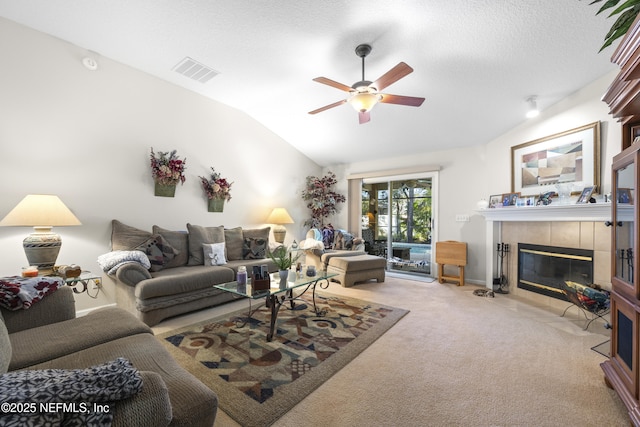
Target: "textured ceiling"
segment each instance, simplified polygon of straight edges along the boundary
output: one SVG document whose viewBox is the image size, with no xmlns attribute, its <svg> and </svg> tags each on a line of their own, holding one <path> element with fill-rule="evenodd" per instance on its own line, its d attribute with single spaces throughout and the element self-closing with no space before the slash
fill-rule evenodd
<svg viewBox="0 0 640 427">
<path fill-rule="evenodd" d="M 615 45 L 598 54 L 599 47 L 614 19 L 595 15 L 596 7 L 577 0 L 373 0 L 361 1 L 275 0 L 271 1 L 227 0 L 0 0 L 0 16 L 21 23 L 244 111 L 321 165 L 367 160 L 415 152 L 426 152 L 487 143 L 525 120 L 526 98 L 537 94 L 539 106 L 544 109 L 615 68 L 609 61 Z M 388 93 L 427 98 L 421 108 L 383 104 L 372 109 L 370 123 L 359 125 L 356 113 L 348 104 L 311 116 L 307 112 L 345 98 L 343 91 L 311 81 L 320 75 L 350 86 L 361 78 L 361 62 L 353 50 L 360 43 L 371 43 L 373 50 L 366 60 L 366 78 L 373 81 L 403 60 L 416 71 L 384 90 Z M 171 70 L 186 55 L 220 72 L 203 85 Z"/>
</svg>

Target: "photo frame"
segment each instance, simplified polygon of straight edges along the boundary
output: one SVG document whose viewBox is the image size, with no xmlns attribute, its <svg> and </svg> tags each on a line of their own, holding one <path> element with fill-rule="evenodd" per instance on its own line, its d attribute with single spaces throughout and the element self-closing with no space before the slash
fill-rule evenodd
<svg viewBox="0 0 640 427">
<path fill-rule="evenodd" d="M 590 124 L 515 146 L 511 147 L 511 192 L 519 192 L 525 195 L 536 195 L 549 191 L 555 183 L 571 184 L 575 187 L 598 187 L 600 183 L 600 122 L 595 122 Z"/>
<path fill-rule="evenodd" d="M 589 201 L 595 189 L 595 186 L 590 186 L 584 188 L 576 203 L 576 204 L 589 203 Z"/>
<path fill-rule="evenodd" d="M 616 192 L 617 194 L 617 202 L 620 204 L 633 204 L 634 202 L 633 198 L 633 194 L 630 188 L 618 188 Z"/>
<path fill-rule="evenodd" d="M 640 138 L 640 124 L 635 124 L 630 126 L 630 139 L 632 142 L 636 142 L 636 138 Z"/>
<path fill-rule="evenodd" d="M 518 198 L 520 195 L 519 191 L 514 193 L 506 193 L 502 194 L 501 198 L 503 207 L 512 206 L 516 206 Z"/>
<path fill-rule="evenodd" d="M 502 205 L 502 194 L 499 194 L 495 195 L 491 195 L 489 199 L 489 208 L 494 208 L 503 206 Z"/>
</svg>

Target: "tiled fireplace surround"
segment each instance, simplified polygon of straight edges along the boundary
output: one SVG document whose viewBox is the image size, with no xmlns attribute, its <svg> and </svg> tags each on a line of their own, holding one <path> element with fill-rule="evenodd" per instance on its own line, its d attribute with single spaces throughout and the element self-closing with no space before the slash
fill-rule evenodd
<svg viewBox="0 0 640 427">
<path fill-rule="evenodd" d="M 561 247 L 589 249 L 594 251 L 594 282 L 606 289 L 611 289 L 611 228 L 604 225 L 605 221 L 610 220 L 611 204 L 597 204 L 525 207 L 512 207 L 482 210 L 478 212 L 485 217 L 487 226 L 487 240 L 486 279 L 487 287 L 492 288 L 493 278 L 498 276 L 496 269 L 496 244 L 502 242 L 510 245 L 508 268 L 505 264 L 505 270 L 509 283 L 509 292 L 538 304 L 561 308 L 566 307 L 567 303 L 562 301 L 522 289 L 517 288 L 518 243 L 526 243 Z"/>
</svg>

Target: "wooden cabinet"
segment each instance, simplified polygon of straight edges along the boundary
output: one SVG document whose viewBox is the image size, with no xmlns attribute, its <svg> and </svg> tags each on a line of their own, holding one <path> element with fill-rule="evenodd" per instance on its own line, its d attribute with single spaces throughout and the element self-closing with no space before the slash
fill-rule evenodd
<svg viewBox="0 0 640 427">
<path fill-rule="evenodd" d="M 638 369 L 640 311 L 640 281 L 636 276 L 638 259 L 636 255 L 638 244 L 638 231 L 636 226 L 638 218 L 637 200 L 638 176 L 637 172 L 640 165 L 640 143 L 636 143 L 615 157 L 612 166 L 612 219 L 609 223 L 612 227 L 612 269 L 611 318 L 612 332 L 610 358 L 601 365 L 608 385 L 615 389 L 627 407 L 632 421 L 636 426 L 640 426 L 639 375 Z"/>
<path fill-rule="evenodd" d="M 640 15 L 612 56 L 612 60 L 622 69 L 602 99 L 609 104 L 611 114 L 622 123 L 622 152 L 613 158 L 612 171 L 612 251 L 611 261 L 612 267 L 611 320 L 612 329 L 610 359 L 601 364 L 607 384 L 616 391 L 626 406 L 632 423 L 640 427 L 640 285 L 637 250 L 639 246 L 640 238 L 638 227 L 638 185 L 640 181 L 640 142 L 633 143 L 635 137 L 640 136 Z"/>
</svg>

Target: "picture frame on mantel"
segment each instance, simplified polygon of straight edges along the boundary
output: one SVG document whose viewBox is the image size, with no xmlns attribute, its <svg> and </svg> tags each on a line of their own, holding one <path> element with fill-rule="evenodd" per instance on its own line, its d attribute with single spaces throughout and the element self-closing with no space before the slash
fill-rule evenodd
<svg viewBox="0 0 640 427">
<path fill-rule="evenodd" d="M 511 147 L 511 192 L 519 192 L 523 195 L 536 195 L 552 190 L 554 185 L 559 183 L 570 184 L 576 188 L 580 188 L 592 186 L 599 188 L 600 182 L 600 142 L 601 126 L 599 121 L 590 124 Z"/>
<path fill-rule="evenodd" d="M 576 203 L 579 204 L 585 203 L 589 203 L 592 195 L 593 194 L 595 190 L 595 186 L 590 186 L 584 188 Z"/>
</svg>

